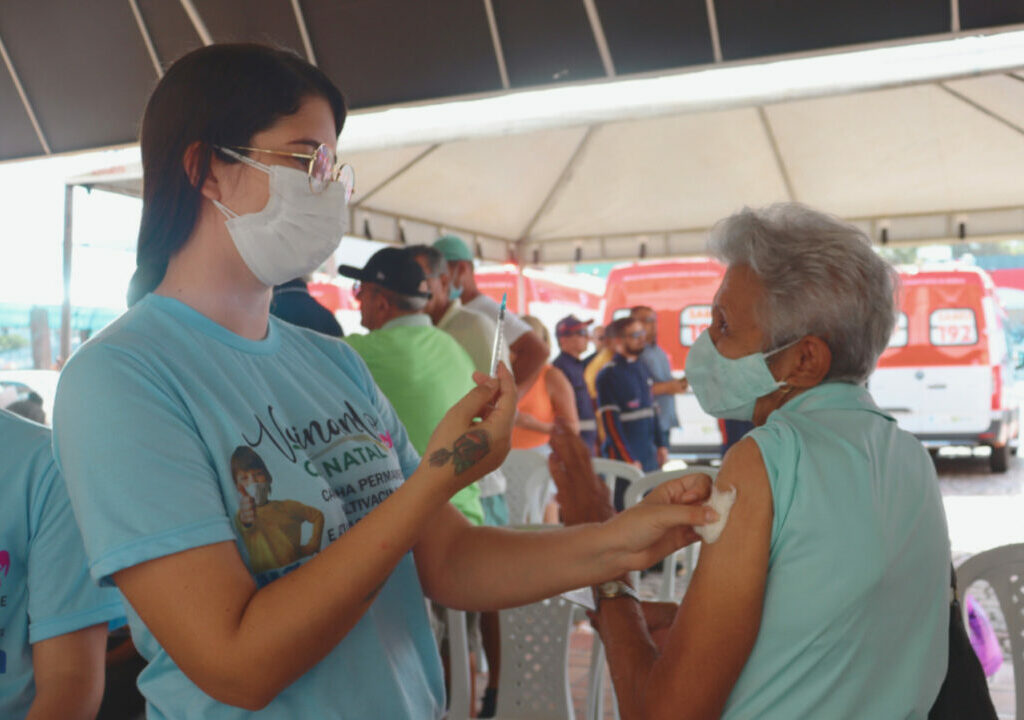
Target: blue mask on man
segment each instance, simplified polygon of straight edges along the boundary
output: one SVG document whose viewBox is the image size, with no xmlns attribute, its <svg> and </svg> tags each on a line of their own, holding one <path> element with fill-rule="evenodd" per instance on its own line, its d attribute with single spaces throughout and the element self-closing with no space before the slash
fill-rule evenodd
<svg viewBox="0 0 1024 720">
<path fill-rule="evenodd" d="M 463 293 L 463 287 L 457 287 L 454 283 L 450 285 L 449 294 L 449 299 L 452 301 L 459 299 Z"/>
</svg>

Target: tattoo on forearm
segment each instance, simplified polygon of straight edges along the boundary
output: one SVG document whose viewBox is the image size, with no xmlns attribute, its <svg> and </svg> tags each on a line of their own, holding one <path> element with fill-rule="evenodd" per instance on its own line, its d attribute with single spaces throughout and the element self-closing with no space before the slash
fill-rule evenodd
<svg viewBox="0 0 1024 720">
<path fill-rule="evenodd" d="M 441 467 L 450 461 L 454 461 L 454 468 L 457 475 L 471 468 L 487 455 L 490 449 L 490 438 L 487 431 L 478 429 L 468 431 L 456 440 L 451 450 L 444 448 L 438 450 L 431 454 L 429 458 L 430 466 Z"/>
</svg>

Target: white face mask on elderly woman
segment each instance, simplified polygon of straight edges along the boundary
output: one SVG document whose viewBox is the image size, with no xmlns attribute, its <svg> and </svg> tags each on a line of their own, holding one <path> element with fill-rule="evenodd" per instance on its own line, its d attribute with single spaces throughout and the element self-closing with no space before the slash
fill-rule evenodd
<svg viewBox="0 0 1024 720">
<path fill-rule="evenodd" d="M 335 251 L 348 227 L 347 190 L 341 182 L 329 182 L 322 192 L 315 194 L 311 191 L 308 175 L 300 170 L 280 165 L 268 166 L 226 148 L 219 149 L 238 160 L 269 175 L 269 198 L 265 207 L 259 212 L 239 215 L 215 200 L 214 204 L 227 218 L 226 227 L 242 259 L 253 274 L 265 285 L 274 286 L 314 271 Z"/>
<path fill-rule="evenodd" d="M 767 353 L 759 352 L 733 359 L 722 356 L 712 341 L 709 333 L 706 329 L 698 338 L 690 349 L 686 361 L 686 377 L 704 411 L 717 418 L 726 419 L 752 421 L 757 400 L 783 386 L 785 382 L 775 380 L 766 362 L 767 358 L 792 346 L 799 340 L 786 344 Z"/>
</svg>

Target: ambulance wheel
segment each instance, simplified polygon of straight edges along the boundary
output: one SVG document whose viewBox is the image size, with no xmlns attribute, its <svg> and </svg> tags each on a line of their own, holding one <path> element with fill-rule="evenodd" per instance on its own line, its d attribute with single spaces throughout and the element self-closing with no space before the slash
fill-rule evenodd
<svg viewBox="0 0 1024 720">
<path fill-rule="evenodd" d="M 1008 444 L 1000 447 L 993 447 L 990 457 L 990 470 L 995 473 L 1005 473 L 1008 469 L 1010 454 L 1010 448 Z"/>
</svg>

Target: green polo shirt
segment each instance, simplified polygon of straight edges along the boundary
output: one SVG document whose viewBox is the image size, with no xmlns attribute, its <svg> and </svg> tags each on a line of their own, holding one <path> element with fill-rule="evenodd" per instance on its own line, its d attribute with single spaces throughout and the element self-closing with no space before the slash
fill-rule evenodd
<svg viewBox="0 0 1024 720">
<path fill-rule="evenodd" d="M 350 335 L 343 338 L 365 361 L 376 383 L 390 402 L 407 431 L 412 445 L 420 455 L 424 453 L 432 433 L 449 409 L 475 386 L 472 377 L 474 365 L 469 355 L 450 335 L 434 327 L 426 313 L 414 313 L 393 319 L 380 328 L 365 335 Z M 479 485 L 475 482 L 454 494 L 451 501 L 473 524 L 480 525 L 483 521 Z"/>
</svg>

